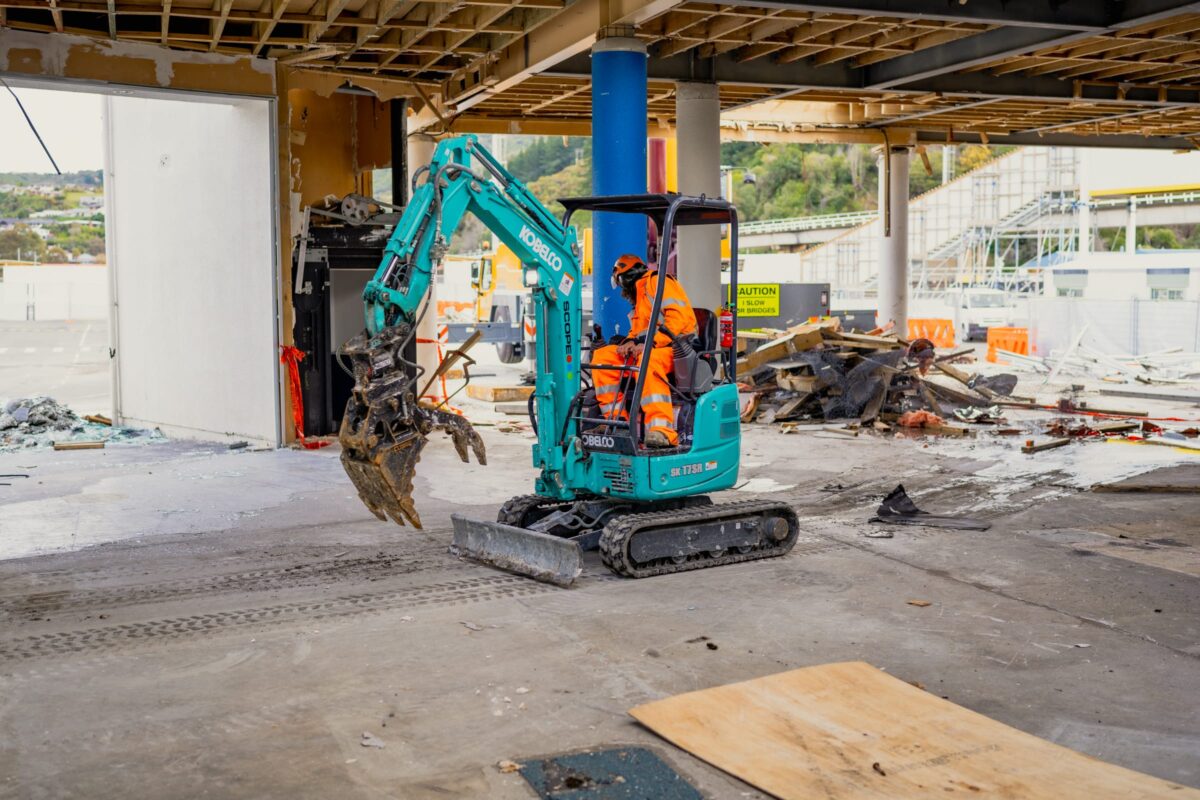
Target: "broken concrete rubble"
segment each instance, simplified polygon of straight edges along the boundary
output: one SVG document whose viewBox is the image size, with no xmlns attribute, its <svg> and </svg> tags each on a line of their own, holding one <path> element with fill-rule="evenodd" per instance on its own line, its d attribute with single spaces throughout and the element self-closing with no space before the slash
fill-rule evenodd
<svg viewBox="0 0 1200 800">
<path fill-rule="evenodd" d="M 27 398 L 15 398 L 3 402 L 0 418 L 0 453 L 28 448 L 51 447 L 57 443 L 74 442 L 144 442 L 164 438 L 161 431 L 124 427 L 113 427 L 108 418 L 91 415 L 87 418 L 80 418 L 73 410 L 49 397 L 39 396 Z"/>
</svg>

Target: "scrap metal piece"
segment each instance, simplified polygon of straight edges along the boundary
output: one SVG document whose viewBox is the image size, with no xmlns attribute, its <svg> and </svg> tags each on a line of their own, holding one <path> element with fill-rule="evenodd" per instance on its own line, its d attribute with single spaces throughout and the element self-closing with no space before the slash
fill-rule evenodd
<svg viewBox="0 0 1200 800">
<path fill-rule="evenodd" d="M 919 509 L 907 494 L 901 483 L 885 497 L 871 521 L 892 524 L 918 525 L 943 528 L 982 531 L 990 528 L 990 523 L 963 517 L 943 516 L 930 514 Z"/>
<path fill-rule="evenodd" d="M 500 523 L 470 519 L 453 514 L 454 535 L 450 553 L 563 587 L 568 587 L 582 574 L 582 551 L 576 543 L 568 539 Z"/>
</svg>

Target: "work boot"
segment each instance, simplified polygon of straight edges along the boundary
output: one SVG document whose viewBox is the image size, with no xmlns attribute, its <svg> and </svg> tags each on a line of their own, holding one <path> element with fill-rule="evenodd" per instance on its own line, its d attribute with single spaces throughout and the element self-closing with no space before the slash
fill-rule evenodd
<svg viewBox="0 0 1200 800">
<path fill-rule="evenodd" d="M 674 446 L 663 431 L 659 430 L 651 430 L 646 435 L 644 444 L 648 448 L 670 448 Z"/>
</svg>

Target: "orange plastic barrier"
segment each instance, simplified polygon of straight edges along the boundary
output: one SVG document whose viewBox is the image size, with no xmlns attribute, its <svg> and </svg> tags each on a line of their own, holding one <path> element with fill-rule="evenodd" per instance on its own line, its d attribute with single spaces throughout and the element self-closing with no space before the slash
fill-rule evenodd
<svg viewBox="0 0 1200 800">
<path fill-rule="evenodd" d="M 924 338 L 930 340 L 935 347 L 950 348 L 955 347 L 955 328 L 952 320 L 948 319 L 924 318 L 910 319 L 908 321 L 908 339 Z"/>
<path fill-rule="evenodd" d="M 988 350 L 986 358 L 989 362 L 1001 364 L 1007 363 L 999 359 L 997 351 L 999 349 L 1027 356 L 1030 352 L 1029 346 L 1028 329 L 1023 327 L 992 327 L 988 329 L 987 340 Z"/>
</svg>

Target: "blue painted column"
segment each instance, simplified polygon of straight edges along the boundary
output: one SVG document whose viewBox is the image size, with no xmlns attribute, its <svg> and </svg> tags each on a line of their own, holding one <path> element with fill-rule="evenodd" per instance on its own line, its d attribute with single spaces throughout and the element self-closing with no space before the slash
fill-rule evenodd
<svg viewBox="0 0 1200 800">
<path fill-rule="evenodd" d="M 610 37 L 598 40 L 592 49 L 592 129 L 593 193 L 599 195 L 638 194 L 647 191 L 647 55 L 645 46 L 640 40 L 630 37 Z M 647 234 L 645 218 L 639 215 L 596 213 L 593 218 L 593 321 L 601 326 L 604 339 L 628 331 L 630 306 L 610 284 L 611 267 L 621 254 L 630 253 L 646 258 Z"/>
</svg>

